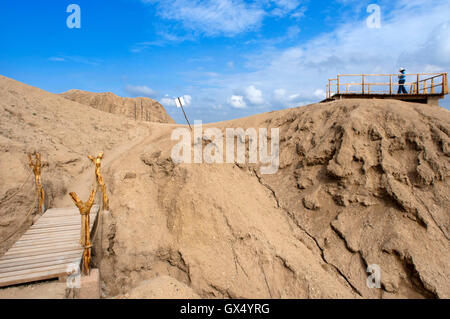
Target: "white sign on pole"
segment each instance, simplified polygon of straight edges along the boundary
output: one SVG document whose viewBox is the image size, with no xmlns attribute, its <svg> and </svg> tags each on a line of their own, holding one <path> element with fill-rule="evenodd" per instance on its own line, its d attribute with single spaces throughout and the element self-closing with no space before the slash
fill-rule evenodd
<svg viewBox="0 0 450 319">
<path fill-rule="evenodd" d="M 176 106 L 179 108 L 185 105 L 185 102 L 183 97 L 179 97 L 175 99 Z"/>
</svg>

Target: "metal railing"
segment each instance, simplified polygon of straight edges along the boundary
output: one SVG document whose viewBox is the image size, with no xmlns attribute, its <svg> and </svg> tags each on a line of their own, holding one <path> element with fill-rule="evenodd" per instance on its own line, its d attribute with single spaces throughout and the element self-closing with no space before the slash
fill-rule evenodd
<svg viewBox="0 0 450 319">
<path fill-rule="evenodd" d="M 421 73 L 419 74 L 405 74 L 407 82 L 403 84 L 398 84 L 398 74 L 354 74 L 338 75 L 336 79 L 330 79 L 326 88 L 327 98 L 331 98 L 335 94 L 372 94 L 390 95 L 397 94 L 400 85 L 404 85 L 408 93 L 406 94 L 424 95 L 422 94 L 433 95 L 444 95 L 449 93 L 448 86 L 448 78 L 447 73 Z"/>
</svg>

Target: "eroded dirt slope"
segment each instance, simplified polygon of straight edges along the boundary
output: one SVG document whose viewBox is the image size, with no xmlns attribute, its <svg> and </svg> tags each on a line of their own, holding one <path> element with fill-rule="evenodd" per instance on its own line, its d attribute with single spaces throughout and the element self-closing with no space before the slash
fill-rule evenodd
<svg viewBox="0 0 450 319">
<path fill-rule="evenodd" d="M 281 136 L 280 155 L 280 169 L 275 175 L 261 175 L 257 166 L 237 164 L 174 164 L 170 156 L 170 151 L 175 142 L 170 140 L 171 129 L 160 129 L 121 158 L 113 162 L 106 173 L 112 194 L 111 211 L 108 215 L 102 244 L 97 246 L 106 294 L 113 295 L 131 292 L 144 280 L 167 275 L 175 278 L 202 297 L 305 298 L 347 297 L 386 298 L 446 298 L 450 297 L 449 210 L 449 141 L 450 119 L 449 112 L 441 108 L 404 102 L 355 100 L 319 104 L 210 125 L 223 129 L 230 127 L 279 127 Z M 371 264 L 380 265 L 382 273 L 382 289 L 368 289 L 366 267 Z"/>
<path fill-rule="evenodd" d="M 162 105 L 156 101 L 149 98 L 140 97 L 136 98 L 130 98 L 120 97 L 110 92 L 104 93 L 95 93 L 79 90 L 70 90 L 60 95 L 70 100 L 87 105 L 105 112 L 123 115 L 131 119 L 142 121 L 164 123 L 176 123 L 168 114 Z"/>
</svg>

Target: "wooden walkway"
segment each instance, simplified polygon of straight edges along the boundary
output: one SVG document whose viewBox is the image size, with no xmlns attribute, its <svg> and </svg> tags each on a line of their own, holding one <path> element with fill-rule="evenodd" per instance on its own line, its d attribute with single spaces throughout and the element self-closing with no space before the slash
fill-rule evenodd
<svg viewBox="0 0 450 319">
<path fill-rule="evenodd" d="M 448 73 L 417 73 L 415 74 L 404 74 L 406 78 L 406 83 L 402 84 L 408 92 L 407 94 L 396 94 L 400 85 L 398 82 L 398 74 L 343 74 L 339 75 L 334 79 L 329 79 L 326 89 L 326 99 L 321 102 L 325 102 L 342 99 L 351 99 L 355 98 L 370 99 L 394 99 L 413 102 L 439 105 L 439 99 L 443 98 L 449 93 L 448 78 Z"/>
<path fill-rule="evenodd" d="M 81 229 L 81 216 L 77 208 L 69 208 L 65 209 L 48 209 L 39 219 L 14 245 L 7 253 L 0 258 L 0 287 L 55 278 L 63 277 L 67 275 L 68 266 L 72 264 L 80 265 L 83 251 L 83 249 L 79 242 Z M 90 215 L 91 229 L 96 219 L 99 206 L 93 206 Z"/>
</svg>

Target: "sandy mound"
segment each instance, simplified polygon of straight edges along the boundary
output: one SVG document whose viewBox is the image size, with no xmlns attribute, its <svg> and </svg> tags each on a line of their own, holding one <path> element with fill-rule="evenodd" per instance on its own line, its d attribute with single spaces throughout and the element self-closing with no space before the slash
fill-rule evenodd
<svg viewBox="0 0 450 319">
<path fill-rule="evenodd" d="M 60 95 L 70 100 L 93 107 L 94 108 L 106 112 L 124 115 L 131 119 L 142 121 L 164 123 L 175 123 L 173 119 L 169 116 L 163 106 L 158 102 L 148 98 L 138 97 L 140 98 L 128 98 L 120 97 L 112 93 L 95 93 L 78 90 L 71 90 Z"/>
<path fill-rule="evenodd" d="M 145 279 L 167 274 L 186 284 L 202 297 L 292 297 L 296 298 L 355 297 L 383 298 L 436 297 L 446 298 L 450 297 L 449 244 L 449 149 L 450 116 L 448 111 L 440 108 L 404 102 L 355 100 L 315 105 L 211 125 L 218 127 L 281 127 L 280 170 L 276 175 L 261 175 L 256 167 L 249 165 L 215 164 L 189 164 L 175 165 L 170 158 L 171 130 L 160 130 L 110 165 L 107 174 L 112 193 L 112 208 L 103 244 L 103 258 L 100 264 L 108 294 L 123 293 Z M 372 264 L 380 265 L 382 273 L 382 289 L 368 289 L 366 267 Z"/>
<path fill-rule="evenodd" d="M 138 287 L 135 288 L 128 294 L 124 297 L 131 299 L 198 299 L 199 297 L 191 288 L 184 284 L 171 277 L 167 276 L 161 276 L 153 279 L 141 282 Z"/>
<path fill-rule="evenodd" d="M 72 206 L 67 194 L 68 187 L 86 196 L 93 172 L 86 155 L 106 151 L 103 172 L 110 196 L 110 212 L 105 212 L 103 231 L 95 244 L 95 262 L 101 271 L 104 296 L 154 297 L 259 298 L 427 298 L 431 297 L 450 298 L 450 248 L 449 244 L 450 218 L 449 178 L 450 160 L 450 113 L 444 109 L 406 102 L 365 100 L 340 101 L 263 114 L 233 121 L 211 124 L 204 127 L 280 128 L 280 169 L 275 175 L 261 175 L 257 164 L 174 164 L 170 155 L 174 142 L 170 137 L 175 125 L 129 121 L 2 77 L 0 81 L 1 112 L 0 135 L 0 199 L 17 190 L 28 174 L 24 152 L 33 149 L 41 151 L 49 165 L 44 171 L 43 179 L 50 197 L 49 206 Z M 33 198 L 32 183 L 28 192 L 0 206 L 0 237 L 15 228 Z M 368 289 L 366 267 L 375 263 L 381 267 L 381 289 Z"/>
</svg>

